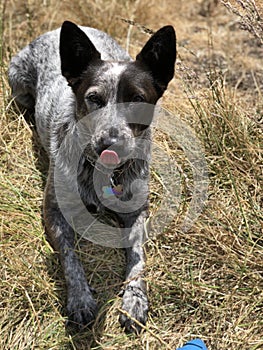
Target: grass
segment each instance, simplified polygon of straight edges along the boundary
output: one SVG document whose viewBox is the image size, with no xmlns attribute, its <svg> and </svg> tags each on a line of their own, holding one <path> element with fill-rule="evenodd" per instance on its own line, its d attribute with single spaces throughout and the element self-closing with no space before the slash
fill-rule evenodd
<svg viewBox="0 0 263 350">
<path fill-rule="evenodd" d="M 250 350 L 263 349 L 263 331 L 262 310 L 263 306 L 262 173 L 262 123 L 263 111 L 262 27 L 263 9 L 259 1 L 188 1 L 166 0 L 157 4 L 150 0 L 94 1 L 13 0 L 1 2 L 1 43 L 0 47 L 1 67 L 0 103 L 1 113 L 0 141 L 1 163 L 0 171 L 1 181 L 1 244 L 0 267 L 1 274 L 0 321 L 0 349 L 94 349 L 175 349 L 191 338 L 201 337 L 212 350 Z M 99 316 L 92 330 L 76 334 L 69 334 L 65 328 L 65 286 L 57 259 L 45 238 L 41 215 L 42 200 L 46 171 L 46 163 L 38 149 L 32 129 L 10 99 L 10 92 L 6 73 L 10 57 L 39 34 L 59 26 L 65 18 L 81 24 L 94 26 L 110 33 L 134 56 L 149 36 L 136 27 L 124 22 L 119 18 L 125 18 L 153 30 L 170 22 L 176 27 L 178 42 L 178 59 L 175 77 L 163 99 L 164 107 L 195 132 L 203 147 L 209 174 L 208 199 L 201 215 L 186 233 L 180 229 L 193 195 L 194 182 L 193 167 L 180 144 L 166 133 L 158 131 L 155 136 L 155 142 L 175 163 L 179 172 L 181 195 L 177 215 L 163 233 L 148 241 L 146 274 L 150 299 L 149 320 L 141 337 L 127 336 L 119 327 L 118 314 L 121 303 L 118 293 L 122 285 L 124 270 L 124 258 L 121 251 L 86 243 L 79 252 L 89 280 L 98 292 L 96 296 L 101 306 Z M 151 185 L 152 213 L 156 211 L 165 191 L 157 169 L 153 169 Z M 178 125 L 172 120 L 171 125 Z"/>
</svg>

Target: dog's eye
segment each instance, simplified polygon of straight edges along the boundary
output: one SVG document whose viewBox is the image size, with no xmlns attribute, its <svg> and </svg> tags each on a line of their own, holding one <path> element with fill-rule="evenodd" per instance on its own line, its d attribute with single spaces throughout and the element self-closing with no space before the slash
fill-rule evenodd
<svg viewBox="0 0 263 350">
<path fill-rule="evenodd" d="M 132 102 L 137 102 L 137 103 L 141 102 L 145 102 L 145 99 L 143 95 L 135 95 L 134 97 L 133 95 Z"/>
<path fill-rule="evenodd" d="M 90 93 L 86 96 L 86 100 L 91 103 L 95 104 L 99 107 L 103 107 L 105 104 L 105 103 L 102 97 L 96 92 L 92 92 Z"/>
</svg>

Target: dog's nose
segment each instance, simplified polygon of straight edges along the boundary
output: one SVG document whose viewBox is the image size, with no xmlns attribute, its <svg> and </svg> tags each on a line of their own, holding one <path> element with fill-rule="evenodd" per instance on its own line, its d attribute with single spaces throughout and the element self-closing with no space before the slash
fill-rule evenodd
<svg viewBox="0 0 263 350">
<path fill-rule="evenodd" d="M 97 143 L 97 148 L 96 150 L 98 154 L 100 154 L 105 150 L 109 148 L 115 144 L 118 149 L 122 145 L 118 144 L 121 141 L 119 137 L 119 132 L 117 128 L 113 127 L 112 126 L 109 130 L 108 134 L 101 136 Z"/>
<path fill-rule="evenodd" d="M 117 138 L 119 134 L 119 130 L 117 128 L 113 127 L 111 127 L 109 131 L 109 136 L 112 138 Z"/>
<path fill-rule="evenodd" d="M 99 153 L 100 153 L 104 150 L 107 149 L 118 142 L 118 139 L 115 137 L 109 137 L 105 138 L 101 138 L 98 143 L 98 147 L 100 151 Z"/>
<path fill-rule="evenodd" d="M 127 157 L 130 153 L 131 149 L 128 142 L 123 138 L 118 137 L 118 138 L 111 137 L 108 137 L 104 138 L 100 138 L 97 144 L 95 149 L 96 153 L 100 156 L 104 150 L 114 151 L 118 156 L 118 157 L 123 159 Z"/>
</svg>

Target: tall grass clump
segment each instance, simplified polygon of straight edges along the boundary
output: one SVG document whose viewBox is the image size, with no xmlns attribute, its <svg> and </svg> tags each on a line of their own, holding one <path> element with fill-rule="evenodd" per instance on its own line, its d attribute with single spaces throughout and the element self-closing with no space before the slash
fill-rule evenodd
<svg viewBox="0 0 263 350">
<path fill-rule="evenodd" d="M 253 35 L 259 42 L 259 43 L 263 44 L 263 25 L 262 8 L 262 4 L 253 0 L 236 0 L 231 2 L 221 0 L 222 4 L 231 12 L 236 15 L 239 19 L 240 28 L 247 31 Z"/>
</svg>

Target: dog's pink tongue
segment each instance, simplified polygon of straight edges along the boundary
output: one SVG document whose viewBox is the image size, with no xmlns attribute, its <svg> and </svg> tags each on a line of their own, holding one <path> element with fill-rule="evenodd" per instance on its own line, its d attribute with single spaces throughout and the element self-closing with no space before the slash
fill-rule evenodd
<svg viewBox="0 0 263 350">
<path fill-rule="evenodd" d="M 101 153 L 100 158 L 100 159 L 103 164 L 110 165 L 116 165 L 120 163 L 120 160 L 118 155 L 115 151 L 109 150 L 105 150 Z"/>
</svg>

